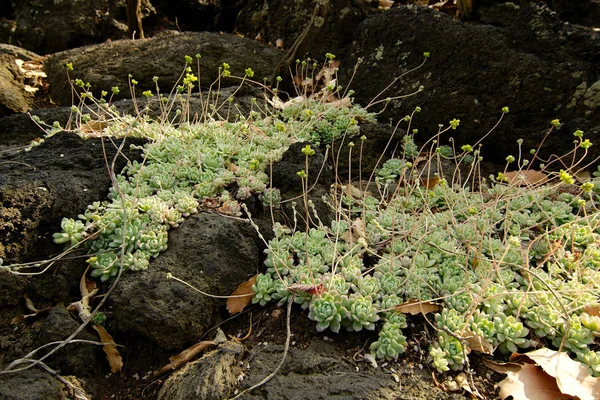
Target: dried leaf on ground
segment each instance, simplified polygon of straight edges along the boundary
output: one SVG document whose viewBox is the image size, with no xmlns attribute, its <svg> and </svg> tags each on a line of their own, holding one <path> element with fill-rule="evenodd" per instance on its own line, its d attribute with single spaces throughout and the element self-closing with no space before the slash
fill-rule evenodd
<svg viewBox="0 0 600 400">
<path fill-rule="evenodd" d="M 440 305 L 432 302 L 425 302 L 417 300 L 410 300 L 402 304 L 394 306 L 394 310 L 401 312 L 401 313 L 414 315 L 421 314 L 425 314 L 440 311 L 441 307 Z"/>
<path fill-rule="evenodd" d="M 227 309 L 230 314 L 235 314 L 241 312 L 252 300 L 255 294 L 252 287 L 256 282 L 257 275 L 255 275 L 247 281 L 240 284 L 236 290 L 231 294 L 232 297 L 228 298 L 226 304 Z"/>
<path fill-rule="evenodd" d="M 482 361 L 489 368 L 496 372 L 504 374 L 508 372 L 518 372 L 521 368 L 522 364 L 514 362 L 508 362 L 504 363 L 502 362 L 498 362 L 484 358 Z"/>
<path fill-rule="evenodd" d="M 464 372 L 460 372 L 455 378 L 456 383 L 457 383 L 460 388 L 461 389 L 471 394 L 472 397 L 475 398 L 483 399 L 484 397 L 480 394 L 476 388 L 471 388 L 468 377 L 467 376 Z"/>
<path fill-rule="evenodd" d="M 360 218 L 356 218 L 353 222 L 349 230 L 344 233 L 339 237 L 347 243 L 354 243 L 358 241 L 361 237 L 364 238 L 366 234 L 366 230 L 364 221 Z"/>
<path fill-rule="evenodd" d="M 468 331 L 460 335 L 468 344 L 470 350 L 473 351 L 485 354 L 492 354 L 495 350 L 493 346 L 482 336 L 476 333 Z"/>
<path fill-rule="evenodd" d="M 498 384 L 500 390 L 499 395 L 502 400 L 506 399 L 510 397 L 514 400 L 544 400 L 571 399 L 571 396 L 564 396 L 559 389 L 556 380 L 536 366 L 532 364 L 523 364 L 518 372 L 508 371 L 505 379 Z"/>
<path fill-rule="evenodd" d="M 425 187 L 427 189 L 431 189 L 437 185 L 440 181 L 440 180 L 439 176 L 434 176 L 430 178 L 423 178 L 420 180 L 421 186 Z"/>
<path fill-rule="evenodd" d="M 532 170 L 524 170 L 520 171 L 513 171 L 504 173 L 504 176 L 508 179 L 508 183 L 513 185 L 522 186 L 539 184 L 543 184 L 549 181 L 548 175 L 540 171 Z"/>
<path fill-rule="evenodd" d="M 195 344 L 177 355 L 169 358 L 170 363 L 162 367 L 159 371 L 155 371 L 153 375 L 158 376 L 167 373 L 192 360 L 201 352 L 210 347 L 217 345 L 214 341 L 202 341 L 202 342 Z"/>
<path fill-rule="evenodd" d="M 93 134 L 102 131 L 106 128 L 107 128 L 108 124 L 106 121 L 89 121 L 91 122 L 84 123 L 80 125 L 80 130 L 82 133 L 89 134 Z"/>
<path fill-rule="evenodd" d="M 92 325 L 98 334 L 102 343 L 104 343 L 103 349 L 106 354 L 112 373 L 116 373 L 120 371 L 123 367 L 123 363 L 122 358 L 116 347 L 114 340 L 112 337 L 105 329 L 102 325 Z"/>
<path fill-rule="evenodd" d="M 537 350 L 521 355 L 531 359 L 549 375 L 555 379 L 558 387 L 563 394 L 573 396 L 583 400 L 589 400 L 600 399 L 600 378 L 594 378 L 589 374 L 587 366 L 570 358 L 567 353 L 556 351 L 546 348 L 542 348 Z"/>
<path fill-rule="evenodd" d="M 390 0 L 379 0 L 379 7 L 386 10 L 392 7 L 394 3 L 394 1 Z"/>
<path fill-rule="evenodd" d="M 505 399 L 510 397 L 516 400 L 545 400 L 568 399 L 591 400 L 600 398 L 600 378 L 595 378 L 589 375 L 587 366 L 570 358 L 565 352 L 560 352 L 544 348 L 523 354 L 513 353 L 510 363 L 501 364 L 487 360 L 483 361 L 488 367 L 498 372 L 507 374 L 506 379 L 499 383 L 500 391 L 500 398 Z"/>
<path fill-rule="evenodd" d="M 600 316 L 600 306 L 596 305 L 594 306 L 588 306 L 583 309 L 588 315 L 593 316 Z"/>
</svg>

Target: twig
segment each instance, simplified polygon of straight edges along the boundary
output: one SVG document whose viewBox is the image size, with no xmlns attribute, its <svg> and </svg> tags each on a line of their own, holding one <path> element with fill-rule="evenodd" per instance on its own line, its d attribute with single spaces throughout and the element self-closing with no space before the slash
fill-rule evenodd
<svg viewBox="0 0 600 400">
<path fill-rule="evenodd" d="M 266 377 L 260 382 L 245 390 L 241 392 L 234 397 L 229 400 L 234 400 L 239 398 L 243 395 L 256 389 L 264 385 L 275 376 L 282 366 L 285 360 L 289 350 L 289 346 L 291 338 L 290 320 L 291 312 L 291 308 L 294 301 L 295 296 L 293 293 L 288 300 L 287 312 L 286 327 L 287 333 L 286 340 L 284 348 L 283 356 L 279 364 L 273 372 Z"/>
</svg>

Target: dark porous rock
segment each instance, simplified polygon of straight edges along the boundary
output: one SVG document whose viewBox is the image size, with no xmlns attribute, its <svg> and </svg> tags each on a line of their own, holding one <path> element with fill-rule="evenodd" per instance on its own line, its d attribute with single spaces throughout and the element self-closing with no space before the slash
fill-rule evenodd
<svg viewBox="0 0 600 400">
<path fill-rule="evenodd" d="M 29 151 L 0 157 L 0 202 L 3 206 L 0 210 L 0 258 L 4 259 L 5 265 L 30 259 L 45 259 L 49 254 L 59 252 L 62 247 L 53 244 L 51 234 L 60 230 L 60 223 L 63 217 L 75 217 L 93 202 L 105 199 L 111 183 L 107 169 L 101 140 L 83 140 L 73 133 L 61 132 Z M 139 144 L 143 141 L 133 139 L 127 141 L 123 148 L 123 154 L 116 158 L 115 169 L 117 173 L 125 166 L 126 157 L 131 160 L 139 159 L 139 150 L 131 151 L 128 144 L 135 143 Z M 116 147 L 107 140 L 104 147 L 110 164 L 117 153 Z"/>
<path fill-rule="evenodd" d="M 12 149 L 21 149 L 28 146 L 34 140 L 42 137 L 46 134 L 44 130 L 45 127 L 41 126 L 32 119 L 32 117 L 37 117 L 42 121 L 50 125 L 56 121 L 65 126 L 71 114 L 71 107 L 59 107 L 46 109 L 32 110 L 27 114 L 20 113 L 10 115 L 0 119 L 0 151 L 6 151 Z"/>
<path fill-rule="evenodd" d="M 176 26 L 183 31 L 212 31 L 231 32 L 235 30 L 236 15 L 248 0 L 227 0 L 209 1 L 187 0 L 152 0 L 152 4 L 156 10 L 159 18 L 162 19 L 161 26 L 165 25 L 164 19 L 168 19 L 169 23 L 175 28 Z"/>
<path fill-rule="evenodd" d="M 12 374 L 0 375 L 0 398 L 7 400 L 38 400 L 43 399 L 52 400 L 56 400 L 64 398 L 63 393 L 64 387 L 59 381 L 48 373 L 37 369 L 33 368 L 28 370 Z"/>
<path fill-rule="evenodd" d="M 416 95 L 398 100 L 392 100 L 380 117 L 383 122 L 393 118 L 394 123 L 420 106 L 423 111 L 415 114 L 410 126 L 419 130 L 416 140 L 421 143 L 437 134 L 439 123 L 447 127 L 449 121 L 455 118 L 461 120 L 458 129 L 447 132 L 440 138 L 440 142 L 447 142 L 450 136 L 454 137 L 457 149 L 464 144 L 475 144 L 498 122 L 502 107 L 508 106 L 510 111 L 492 134 L 483 141 L 484 158 L 503 165 L 506 155 L 518 155 L 517 139 L 523 138 L 523 154 L 538 147 L 551 126 L 549 122 L 557 118 L 563 123 L 547 138 L 540 154 L 545 159 L 551 154 L 561 155 L 573 149 L 573 131 L 580 129 L 591 139 L 600 137 L 600 33 L 581 27 L 564 24 L 551 11 L 534 8 L 522 9 L 512 4 L 496 5 L 497 18 L 489 11 L 485 20 L 495 25 L 461 22 L 429 8 L 402 6 L 369 18 L 358 26 L 351 55 L 342 62 L 343 85 L 348 83 L 354 65 L 361 56 L 364 60 L 353 79 L 352 87 L 360 104 L 366 105 L 379 95 L 393 80 L 422 63 L 424 51 L 432 55 L 422 68 L 399 79 L 379 99 L 413 93 L 423 84 L 424 90 Z M 600 154 L 600 149 L 592 145 L 590 159 Z M 384 107 L 381 103 L 370 110 L 377 111 Z"/>
<path fill-rule="evenodd" d="M 396 372 L 402 381 L 397 383 L 391 378 L 390 373 L 381 368 L 376 369 L 367 364 L 357 364 L 351 360 L 353 354 L 344 350 L 334 343 L 314 338 L 307 346 L 292 346 L 281 369 L 277 375 L 263 386 L 245 395 L 243 399 L 292 399 L 296 400 L 321 399 L 366 399 L 373 400 L 390 399 L 413 399 L 434 400 L 465 399 L 460 393 L 446 393 L 441 389 L 427 383 L 430 376 L 426 370 L 415 370 L 398 366 Z M 239 389 L 241 391 L 259 382 L 273 371 L 282 359 L 284 345 L 264 342 L 264 345 L 253 346 L 245 363 L 250 367 Z"/>
<path fill-rule="evenodd" d="M 25 112 L 31 108 L 33 103 L 33 95 L 25 90 L 24 86 L 25 76 L 15 61 L 17 59 L 12 54 L 0 53 L 0 117 L 14 113 Z"/>
<path fill-rule="evenodd" d="M 22 0 L 13 3 L 16 26 L 13 39 L 23 47 L 41 54 L 47 54 L 72 48 L 101 42 L 107 39 L 119 39 L 127 36 L 127 26 L 115 20 L 110 13 L 109 2 L 101 0 Z"/>
<path fill-rule="evenodd" d="M 181 76 L 185 66 L 185 55 L 193 57 L 192 70 L 197 75 L 195 54 L 200 54 L 200 84 L 204 87 L 209 87 L 217 77 L 224 63 L 231 64 L 231 75 L 244 76 L 245 69 L 252 68 L 257 80 L 270 76 L 282 56 L 281 51 L 252 40 L 229 34 L 222 34 L 203 32 L 196 33 L 192 32 L 182 33 L 168 31 L 149 39 L 132 41 L 128 40 L 120 40 L 54 54 L 47 59 L 46 66 L 51 97 L 60 105 L 71 105 L 71 85 L 66 73 L 65 64 L 72 63 L 74 68 L 70 73 L 70 79 L 78 78 L 90 83 L 92 92 L 97 96 L 102 89 L 110 92 L 112 87 L 117 86 L 121 89 L 121 98 L 130 96 L 128 78 L 130 74 L 138 83 L 135 90 L 138 97 L 145 90 L 156 91 L 156 83 L 152 81 L 154 76 L 160 77 L 158 83 L 163 93 L 169 93 Z M 230 78 L 221 78 L 220 87 L 239 85 L 239 80 Z"/>
<path fill-rule="evenodd" d="M 66 345 L 61 349 L 48 357 L 45 361 L 47 365 L 56 370 L 60 370 L 62 375 L 76 375 L 80 377 L 91 377 L 100 374 L 109 367 L 101 347 L 87 343 L 71 343 Z M 76 320 L 76 314 L 72 315 L 62 306 L 57 306 L 52 308 L 40 327 L 36 342 L 36 346 L 42 346 L 54 342 L 59 342 L 68 338 L 77 330 L 81 323 L 80 321 Z M 93 330 L 89 325 L 74 338 L 92 341 L 99 341 L 98 334 L 92 334 Z M 47 346 L 39 355 L 43 355 L 55 347 L 53 346 Z"/>
<path fill-rule="evenodd" d="M 402 155 L 401 145 L 402 139 L 406 132 L 401 129 L 396 129 L 388 124 L 378 123 L 369 123 L 360 126 L 360 132 L 359 136 L 365 136 L 365 140 L 363 144 L 360 137 L 356 137 L 341 143 L 334 143 L 332 154 L 336 154 L 337 161 L 335 169 L 341 174 L 340 179 L 347 182 L 349 168 L 352 167 L 350 176 L 352 180 L 368 180 L 375 169 L 380 168 L 384 162 L 393 156 L 398 157 Z M 350 160 L 349 153 L 350 148 L 348 144 L 351 140 L 355 145 L 352 149 L 352 156 Z M 360 148 L 362 145 L 362 157 Z"/>
<path fill-rule="evenodd" d="M 241 365 L 245 351 L 244 346 L 238 342 L 229 341 L 222 344 L 217 350 L 211 351 L 198 360 L 187 364 L 172 374 L 165 382 L 158 396 L 159 400 L 182 400 L 186 399 L 219 400 L 233 397 L 235 389 L 239 383 L 239 378 L 243 376 L 244 370 Z"/>
<path fill-rule="evenodd" d="M 0 270 L 0 308 L 10 308 L 19 305 L 22 301 L 22 297 L 26 287 L 27 281 L 26 277 L 14 275 L 6 271 Z"/>
<path fill-rule="evenodd" d="M 281 209 L 284 215 L 277 213 L 281 223 L 294 228 L 294 219 L 298 222 L 297 229 L 305 229 L 306 210 L 303 197 L 303 184 L 298 172 L 306 170 L 306 155 L 301 151 L 308 143 L 295 143 L 290 146 L 279 162 L 273 165 L 272 172 L 272 186 L 280 190 L 283 203 Z M 309 217 L 313 226 L 319 225 L 319 221 L 314 219 L 314 211 L 315 211 L 324 225 L 329 225 L 334 217 L 333 210 L 322 200 L 324 196 L 329 197 L 331 185 L 334 181 L 331 167 L 332 153 L 328 153 L 327 160 L 325 151 L 312 146 L 312 148 L 316 153 L 308 158 L 308 171 L 307 175 L 308 183 L 308 198 L 314 205 L 314 209 L 310 205 L 308 211 Z M 296 216 L 294 216 L 294 208 L 293 203 L 295 203 Z"/>
<path fill-rule="evenodd" d="M 181 350 L 197 341 L 210 328 L 220 322 L 220 311 L 224 310 L 224 300 L 206 296 L 175 280 L 166 278 L 169 273 L 206 293 L 223 296 L 231 294 L 239 284 L 249 279 L 260 268 L 262 248 L 259 244 L 257 234 L 249 223 L 215 214 L 203 213 L 189 217 L 179 228 L 169 232 L 169 248 L 152 262 L 148 270 L 123 274 L 107 303 L 110 314 L 110 331 L 122 335 L 148 338 L 163 348 L 170 350 Z"/>
<path fill-rule="evenodd" d="M 341 56 L 345 48 L 351 41 L 354 29 L 369 14 L 377 11 L 379 2 L 372 0 L 333 0 L 324 2 L 319 0 L 296 0 L 283 2 L 276 0 L 250 0 L 240 12 L 237 21 L 237 30 L 249 37 L 258 37 L 265 42 L 275 45 L 278 40 L 283 41 L 283 46 L 286 50 L 291 48 L 299 38 L 298 47 L 292 61 L 296 59 L 303 59 L 308 55 L 319 60 L 324 59 L 324 55 L 329 52 Z M 315 7 L 319 5 L 315 13 Z"/>
</svg>

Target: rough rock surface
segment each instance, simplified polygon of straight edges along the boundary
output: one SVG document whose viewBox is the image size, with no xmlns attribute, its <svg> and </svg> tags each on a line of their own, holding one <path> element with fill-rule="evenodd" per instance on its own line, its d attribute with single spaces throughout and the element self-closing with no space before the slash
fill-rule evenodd
<svg viewBox="0 0 600 400">
<path fill-rule="evenodd" d="M 32 369 L 16 374 L 0 376 L 0 398 L 14 400 L 60 399 L 63 386 L 59 381 L 55 379 L 47 373 L 36 369 Z"/>
<path fill-rule="evenodd" d="M 108 306 L 111 313 L 110 327 L 112 332 L 149 338 L 164 349 L 179 350 L 197 341 L 206 330 L 219 323 L 219 311 L 224 304 L 223 300 L 209 297 L 197 292 L 181 283 L 167 278 L 167 272 L 206 293 L 219 296 L 228 295 L 241 283 L 249 279 L 259 269 L 261 250 L 256 233 L 250 224 L 215 214 L 201 213 L 190 217 L 177 229 L 169 232 L 169 249 L 153 261 L 149 270 L 124 275 L 108 301 Z"/>
<path fill-rule="evenodd" d="M 25 77 L 16 63 L 13 55 L 0 53 L 0 117 L 15 113 L 22 113 L 28 111 L 31 107 L 33 103 L 33 96 L 29 93 L 25 91 L 24 86 Z"/>
<path fill-rule="evenodd" d="M 297 175 L 297 171 L 305 171 L 306 156 L 301 151 L 308 143 L 295 143 L 285 152 L 281 161 L 273 166 L 272 175 L 273 187 L 279 188 L 283 202 L 282 208 L 283 214 L 277 213 L 279 222 L 288 226 L 294 226 L 294 220 L 298 220 L 298 228 L 303 230 L 306 211 L 305 205 L 302 196 L 302 179 Z M 309 158 L 308 174 L 308 186 L 313 189 L 308 193 L 308 200 L 314 204 L 314 209 L 309 205 L 308 218 L 312 218 L 315 209 L 324 225 L 328 225 L 334 217 L 333 212 L 329 206 L 323 202 L 322 197 L 329 195 L 329 189 L 333 181 L 332 170 L 325 153 L 317 148 L 315 154 Z M 316 225 L 319 221 L 312 220 Z M 294 207 L 297 213 L 294 217 Z"/>
<path fill-rule="evenodd" d="M 251 38 L 258 38 L 266 43 L 277 44 L 278 39 L 282 41 L 285 50 L 289 50 L 306 29 L 306 36 L 299 42 L 299 46 L 293 59 L 304 59 L 307 55 L 321 60 L 327 52 L 333 52 L 341 56 L 345 47 L 350 43 L 354 29 L 368 14 L 377 11 L 378 1 L 370 0 L 332 0 L 327 2 L 312 0 L 279 1 L 275 0 L 250 0 L 240 12 L 237 19 L 237 31 Z M 317 3 L 319 7 L 315 10 Z"/>
<path fill-rule="evenodd" d="M 71 105 L 71 87 L 64 65 L 72 62 L 74 69 L 70 74 L 71 79 L 77 78 L 90 83 L 92 90 L 97 96 L 102 89 L 110 93 L 111 87 L 118 86 L 121 90 L 120 97 L 127 97 L 129 93 L 128 74 L 140 83 L 136 87 L 137 97 L 145 90 L 155 91 L 156 85 L 152 80 L 154 76 L 158 76 L 162 93 L 169 93 L 182 74 L 185 66 L 184 56 L 193 56 L 192 69 L 197 74 L 195 54 L 200 54 L 200 84 L 204 87 L 209 87 L 218 76 L 219 70 L 225 62 L 231 65 L 231 74 L 242 77 L 246 68 L 252 68 L 255 74 L 255 79 L 260 81 L 264 76 L 270 76 L 282 55 L 281 51 L 252 40 L 231 35 L 204 32 L 196 33 L 165 32 L 150 39 L 133 41 L 123 40 L 57 53 L 49 57 L 46 66 L 51 95 L 55 102 L 61 105 Z M 220 87 L 239 85 L 239 79 L 223 78 Z"/>
<path fill-rule="evenodd" d="M 263 386 L 243 395 L 241 399 L 283 399 L 296 400 L 329 399 L 410 400 L 414 399 L 433 400 L 456 400 L 465 398 L 462 394 L 445 392 L 439 388 L 430 386 L 430 372 L 417 366 L 418 352 L 408 355 L 411 361 L 394 362 L 374 368 L 369 362 L 357 362 L 352 359 L 368 339 L 369 333 L 359 332 L 322 335 L 315 333 L 314 322 L 294 308 L 290 321 L 291 337 L 290 348 L 285 360 L 277 374 Z M 216 349 L 209 351 L 198 360 L 177 371 L 167 379 L 159 395 L 159 400 L 186 399 L 228 399 L 260 382 L 277 368 L 283 357 L 286 326 L 285 310 L 269 307 L 267 311 L 251 310 L 254 316 L 253 335 L 241 344 L 231 341 L 223 343 Z M 224 325 L 224 330 L 231 330 L 230 325 Z M 244 329 L 243 321 L 236 324 Z M 240 319 L 249 319 L 247 314 Z"/>
<path fill-rule="evenodd" d="M 14 3 L 13 11 L 16 25 L 12 40 L 26 48 L 41 54 L 47 54 L 72 48 L 101 42 L 109 38 L 116 39 L 126 37 L 127 26 L 112 17 L 109 2 L 101 0 L 22 0 Z"/>
<path fill-rule="evenodd" d="M 28 258 L 48 256 L 46 245 L 42 247 L 38 246 L 38 241 L 42 240 L 46 243 L 51 240 L 51 234 L 57 230 L 63 217 L 68 216 L 73 217 L 84 210 L 90 203 L 106 198 L 110 184 L 110 179 L 107 173 L 102 146 L 98 140 L 84 141 L 73 133 L 59 133 L 32 151 L 3 157 L 0 166 L 0 203 L 4 204 L 0 211 L 0 256 L 6 263 L 21 262 Z M 116 155 L 116 148 L 108 142 L 105 146 L 109 161 Z M 125 164 L 125 157 L 117 157 L 116 166 L 118 172 Z M 130 152 L 126 145 L 123 152 L 131 159 L 135 159 L 137 152 Z M 59 248 L 54 246 L 53 252 Z"/>
<path fill-rule="evenodd" d="M 521 9 L 511 4 L 502 4 L 484 12 L 486 24 L 461 22 L 431 9 L 413 6 L 393 8 L 385 13 L 368 18 L 357 29 L 351 55 L 344 60 L 344 82 L 348 82 L 358 58 L 364 59 L 354 77 L 352 87 L 360 104 L 366 105 L 397 77 L 420 64 L 426 51 L 432 55 L 422 68 L 397 80 L 380 99 L 413 93 L 423 84 L 424 91 L 411 97 L 392 101 L 380 118 L 397 120 L 412 112 L 417 105 L 423 109 L 413 120 L 412 127 L 419 130 L 418 138 L 427 139 L 438 133 L 438 123 L 448 126 L 448 120 L 460 119 L 460 127 L 451 133 L 457 145 L 474 144 L 498 122 L 502 107 L 507 106 L 511 109 L 494 133 L 483 142 L 483 154 L 500 164 L 509 153 L 517 157 L 517 138 L 524 139 L 523 150 L 527 155 L 530 149 L 537 148 L 550 127 L 550 121 L 557 118 L 563 123 L 545 142 L 542 157 L 552 154 L 564 154 L 572 149 L 572 133 L 580 128 L 592 139 L 600 137 L 599 67 L 600 63 L 600 35 L 582 27 L 565 24 L 548 11 L 531 8 Z M 600 149 L 591 149 L 592 157 L 599 155 Z"/>
</svg>

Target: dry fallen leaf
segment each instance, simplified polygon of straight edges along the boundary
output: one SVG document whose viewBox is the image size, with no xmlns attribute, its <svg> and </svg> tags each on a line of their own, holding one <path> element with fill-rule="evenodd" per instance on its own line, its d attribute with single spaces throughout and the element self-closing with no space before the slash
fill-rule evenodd
<svg viewBox="0 0 600 400">
<path fill-rule="evenodd" d="M 523 170 L 521 171 L 513 171 L 504 173 L 504 176 L 508 179 L 508 183 L 514 185 L 521 186 L 539 184 L 543 184 L 549 181 L 548 176 L 544 173 L 539 171 L 533 170 Z"/>
<path fill-rule="evenodd" d="M 195 344 L 177 355 L 169 358 L 170 363 L 164 366 L 158 371 L 154 371 L 154 375 L 157 376 L 167 373 L 192 360 L 201 352 L 206 349 L 213 346 L 217 345 L 217 343 L 213 341 L 202 341 L 202 342 Z"/>
<path fill-rule="evenodd" d="M 257 275 L 255 275 L 247 281 L 240 284 L 236 290 L 230 296 L 241 296 L 239 297 L 230 297 L 227 299 L 226 306 L 230 314 L 235 314 L 241 312 L 252 300 L 255 294 L 252 287 L 256 282 Z"/>
<path fill-rule="evenodd" d="M 427 189 L 431 189 L 437 185 L 440 181 L 440 180 L 439 176 L 434 176 L 430 178 L 423 178 L 420 180 L 421 186 L 425 187 Z"/>
<path fill-rule="evenodd" d="M 596 305 L 594 306 L 588 306 L 583 308 L 584 312 L 591 316 L 600 316 L 600 306 Z"/>
<path fill-rule="evenodd" d="M 117 349 L 113 338 L 105 329 L 102 325 L 93 325 L 93 327 L 97 332 L 99 336 L 102 343 L 104 343 L 103 349 L 106 354 L 112 373 L 116 373 L 120 371 L 123 366 L 123 362 L 120 354 Z"/>
<path fill-rule="evenodd" d="M 88 133 L 86 134 L 95 133 L 104 130 L 108 125 L 109 124 L 105 121 L 92 121 L 85 123 L 81 124 L 80 129 L 81 133 Z"/>
<path fill-rule="evenodd" d="M 514 362 L 498 362 L 484 358 L 482 361 L 487 367 L 499 373 L 505 374 L 508 372 L 518 372 L 521 368 L 522 364 Z"/>
<path fill-rule="evenodd" d="M 458 385 L 460 389 L 464 390 L 472 395 L 473 398 L 477 398 L 482 399 L 484 398 L 478 391 L 476 388 L 471 388 L 468 377 L 467 376 L 464 372 L 460 372 L 455 378 L 455 380 Z"/>
<path fill-rule="evenodd" d="M 394 3 L 394 1 L 390 0 L 379 0 L 379 7 L 383 9 L 388 9 L 392 7 Z"/>
<path fill-rule="evenodd" d="M 37 309 L 30 298 L 29 298 L 27 294 L 24 294 L 25 303 L 28 310 L 32 312 L 32 314 L 19 315 L 11 320 L 11 324 L 18 325 L 29 319 L 34 318 L 43 314 L 47 314 L 53 307 L 47 307 L 41 310 Z"/>
<path fill-rule="evenodd" d="M 559 389 L 555 380 L 535 365 L 531 364 L 523 364 L 518 372 L 507 371 L 507 377 L 497 385 L 500 389 L 499 395 L 502 400 L 506 399 L 510 397 L 514 400 L 544 400 L 571 399 L 574 397 L 568 396 L 564 396 Z"/>
<path fill-rule="evenodd" d="M 468 331 L 460 335 L 463 339 L 467 341 L 470 350 L 473 351 L 485 354 L 492 354 L 495 349 L 485 338 L 478 334 L 470 331 Z"/>
<path fill-rule="evenodd" d="M 394 306 L 394 310 L 401 312 L 401 313 L 415 315 L 420 314 L 424 314 L 441 311 L 439 310 L 441 309 L 440 305 L 430 302 L 425 302 L 417 300 L 410 300 L 402 304 Z"/>
<path fill-rule="evenodd" d="M 589 375 L 587 366 L 579 362 L 572 359 L 564 352 L 555 351 L 547 348 L 543 348 L 521 355 L 529 358 L 542 368 L 547 374 L 554 378 L 559 389 L 563 394 L 577 397 L 581 400 L 589 400 L 600 399 L 600 378 L 595 378 Z"/>
</svg>

